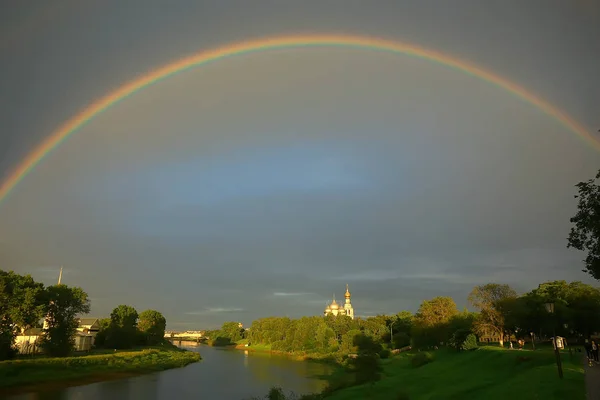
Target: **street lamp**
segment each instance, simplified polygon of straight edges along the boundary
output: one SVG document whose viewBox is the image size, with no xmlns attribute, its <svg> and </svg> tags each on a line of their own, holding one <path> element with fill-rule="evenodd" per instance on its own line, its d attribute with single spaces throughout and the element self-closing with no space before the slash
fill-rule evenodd
<svg viewBox="0 0 600 400">
<path fill-rule="evenodd" d="M 530 333 L 532 340 L 532 350 L 535 351 L 535 335 L 533 331 L 531 332 Z"/>
<path fill-rule="evenodd" d="M 557 344 L 556 337 L 555 325 L 553 322 L 553 342 L 556 359 L 557 366 L 559 378 L 562 379 L 563 377 L 562 365 L 561 361 L 560 354 Z M 546 311 L 550 314 L 554 314 L 555 309 L 554 304 L 555 303 L 546 303 L 545 305 Z"/>
</svg>

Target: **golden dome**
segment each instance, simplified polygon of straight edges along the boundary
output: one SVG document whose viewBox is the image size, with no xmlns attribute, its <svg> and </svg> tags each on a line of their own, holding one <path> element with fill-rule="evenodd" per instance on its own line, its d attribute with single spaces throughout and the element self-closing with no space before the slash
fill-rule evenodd
<svg viewBox="0 0 600 400">
<path fill-rule="evenodd" d="M 350 298 L 351 296 L 351 295 L 348 288 L 348 283 L 346 286 L 345 298 Z"/>
<path fill-rule="evenodd" d="M 333 300 L 330 306 L 331 311 L 332 310 L 336 310 L 339 309 L 339 305 L 337 304 L 335 300 Z"/>
<path fill-rule="evenodd" d="M 325 309 L 325 312 L 331 311 L 331 309 L 329 305 L 327 305 Z"/>
</svg>

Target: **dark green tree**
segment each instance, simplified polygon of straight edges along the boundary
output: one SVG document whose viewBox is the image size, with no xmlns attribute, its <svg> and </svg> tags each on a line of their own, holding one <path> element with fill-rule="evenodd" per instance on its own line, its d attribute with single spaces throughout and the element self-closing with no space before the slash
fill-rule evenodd
<svg viewBox="0 0 600 400">
<path fill-rule="evenodd" d="M 10 359 L 16 355 L 16 349 L 14 346 L 15 335 L 25 330 L 35 326 L 42 317 L 45 311 L 46 306 L 44 294 L 44 286 L 40 283 L 35 282 L 30 275 L 23 276 L 16 274 L 12 271 L 7 272 L 0 269 L 0 360 Z"/>
<path fill-rule="evenodd" d="M 354 336 L 353 343 L 357 350 L 357 354 L 356 357 L 350 358 L 350 366 L 355 375 L 355 383 L 360 384 L 369 383 L 373 384 L 380 379 L 382 368 L 379 361 L 379 354 L 382 350 L 382 346 L 372 336 L 368 336 L 363 334 L 361 334 Z"/>
<path fill-rule="evenodd" d="M 71 287 L 60 285 L 51 286 L 46 289 L 47 311 L 45 319 L 46 325 L 41 342 L 41 346 L 46 354 L 53 356 L 68 356 L 74 347 L 74 338 L 78 324 L 78 315 L 90 313 L 90 302 L 87 294 L 80 287 Z"/>
<path fill-rule="evenodd" d="M 160 312 L 153 310 L 147 310 L 140 313 L 139 317 L 138 328 L 144 336 L 146 344 L 151 345 L 155 345 L 160 343 L 164 340 L 164 336 L 166 328 L 166 319 Z"/>
<path fill-rule="evenodd" d="M 110 316 L 111 322 L 107 332 L 105 346 L 111 348 L 124 349 L 133 347 L 136 341 L 138 331 L 137 328 L 138 314 L 134 307 L 124 305 L 120 305 L 112 311 Z"/>
<path fill-rule="evenodd" d="M 584 261 L 585 267 L 583 271 L 588 273 L 596 279 L 600 279 L 600 186 L 597 182 L 600 178 L 600 169 L 594 179 L 578 183 L 576 186 L 578 190 L 578 194 L 574 196 L 578 201 L 578 211 L 570 220 L 573 226 L 568 237 L 568 247 L 587 252 L 587 256 Z"/>
</svg>

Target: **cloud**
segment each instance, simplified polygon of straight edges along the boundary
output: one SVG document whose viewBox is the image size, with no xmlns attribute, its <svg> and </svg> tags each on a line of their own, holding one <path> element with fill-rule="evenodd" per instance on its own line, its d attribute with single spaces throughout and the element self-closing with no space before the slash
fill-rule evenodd
<svg viewBox="0 0 600 400">
<path fill-rule="evenodd" d="M 203 310 L 186 312 L 185 314 L 190 315 L 205 315 L 210 314 L 231 313 L 235 313 L 242 312 L 245 310 L 241 308 L 213 307 L 215 308 L 213 308 L 207 308 Z"/>
<path fill-rule="evenodd" d="M 274 291 L 273 296 L 301 296 L 314 295 L 314 293 L 306 292 L 275 292 Z"/>
<path fill-rule="evenodd" d="M 346 281 L 385 281 L 393 279 L 397 279 L 402 277 L 404 273 L 403 271 L 372 270 L 372 271 L 359 272 L 355 273 L 346 274 L 338 275 L 331 277 L 331 280 Z"/>
</svg>

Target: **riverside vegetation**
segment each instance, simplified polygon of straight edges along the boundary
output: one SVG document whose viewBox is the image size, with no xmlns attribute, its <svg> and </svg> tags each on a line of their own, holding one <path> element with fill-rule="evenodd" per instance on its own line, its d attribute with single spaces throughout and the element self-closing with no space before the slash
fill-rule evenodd
<svg viewBox="0 0 600 400">
<path fill-rule="evenodd" d="M 45 287 L 28 275 L 24 276 L 0 270 L 0 392 L 21 392 L 50 385 L 64 386 L 114 378 L 184 366 L 200 360 L 200 354 L 177 348 L 164 339 L 166 320 L 159 311 L 147 310 L 139 314 L 132 306 L 120 305 L 114 309 L 109 318 L 100 320 L 100 330 L 96 336 L 94 349 L 88 353 L 74 353 L 74 342 L 78 324 L 78 315 L 89 312 L 90 302 L 87 294 L 80 288 L 61 285 Z M 42 354 L 19 355 L 15 342 L 16 336 L 28 329 L 42 326 L 41 319 L 46 322 L 42 335 L 36 340 Z"/>
</svg>

